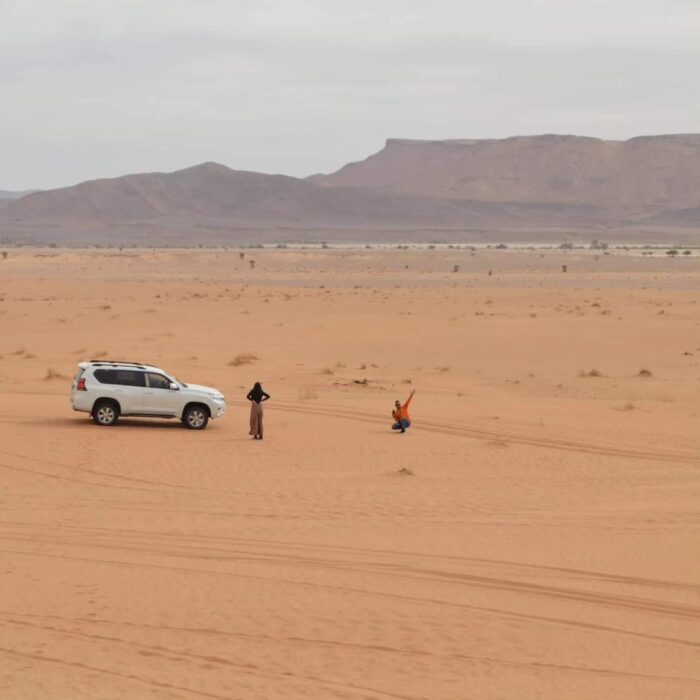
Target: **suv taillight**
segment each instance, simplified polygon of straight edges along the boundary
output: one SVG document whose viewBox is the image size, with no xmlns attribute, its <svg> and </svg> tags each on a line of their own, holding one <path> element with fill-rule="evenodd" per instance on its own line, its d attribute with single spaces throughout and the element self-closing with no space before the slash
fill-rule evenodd
<svg viewBox="0 0 700 700">
<path fill-rule="evenodd" d="M 77 386 L 77 390 L 80 391 L 87 391 L 85 378 L 80 378 L 78 381 Z"/>
</svg>

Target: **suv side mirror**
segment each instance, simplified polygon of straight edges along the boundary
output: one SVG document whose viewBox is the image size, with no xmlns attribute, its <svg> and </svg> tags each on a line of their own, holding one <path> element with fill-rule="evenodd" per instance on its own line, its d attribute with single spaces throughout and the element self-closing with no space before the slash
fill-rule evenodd
<svg viewBox="0 0 700 700">
<path fill-rule="evenodd" d="M 169 385 L 169 389 L 172 390 L 179 390 L 179 386 L 174 382 L 171 382 Z"/>
</svg>

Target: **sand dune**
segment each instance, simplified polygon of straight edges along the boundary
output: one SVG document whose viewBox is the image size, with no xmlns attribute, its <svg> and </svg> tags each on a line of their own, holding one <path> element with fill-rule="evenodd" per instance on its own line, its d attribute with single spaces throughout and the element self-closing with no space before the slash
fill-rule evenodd
<svg viewBox="0 0 700 700">
<path fill-rule="evenodd" d="M 317 251 L 59 251 L 13 249 L 0 264 L 0 536 L 0 696 L 5 700 L 127 698 L 349 698 L 570 700 L 696 698 L 699 690 L 698 440 L 698 260 L 585 253 L 445 250 Z M 105 353 L 159 363 L 183 379 L 223 388 L 230 403 L 230 415 L 197 434 L 170 422 L 126 421 L 104 430 L 69 409 L 68 380 L 80 359 Z M 259 378 L 273 397 L 266 410 L 266 439 L 261 444 L 247 438 L 245 391 Z M 414 386 L 413 426 L 404 437 L 390 432 L 388 410 Z"/>
</svg>

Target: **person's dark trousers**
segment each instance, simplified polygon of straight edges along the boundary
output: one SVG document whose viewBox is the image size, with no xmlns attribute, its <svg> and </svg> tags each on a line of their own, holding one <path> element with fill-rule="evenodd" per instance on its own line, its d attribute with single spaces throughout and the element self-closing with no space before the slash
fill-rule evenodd
<svg viewBox="0 0 700 700">
<path fill-rule="evenodd" d="M 401 419 L 392 426 L 392 430 L 396 430 L 405 433 L 407 428 L 411 425 L 410 421 L 407 419 Z"/>
</svg>

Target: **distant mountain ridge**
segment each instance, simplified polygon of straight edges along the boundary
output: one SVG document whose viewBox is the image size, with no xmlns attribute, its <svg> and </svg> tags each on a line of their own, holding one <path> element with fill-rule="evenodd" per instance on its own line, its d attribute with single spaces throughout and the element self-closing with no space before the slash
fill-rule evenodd
<svg viewBox="0 0 700 700">
<path fill-rule="evenodd" d="M 312 181 L 325 186 L 352 186 L 436 196 L 472 199 L 495 202 L 585 204 L 625 214 L 650 214 L 667 209 L 700 207 L 700 133 L 636 137 L 625 141 L 607 141 L 587 137 L 548 135 L 486 140 L 416 141 L 389 138 L 384 149 L 361 162 L 347 164 L 335 173 L 310 177 Z"/>
<path fill-rule="evenodd" d="M 210 162 L 170 173 L 148 173 L 88 181 L 69 187 L 28 194 L 5 204 L 0 210 L 0 240 L 62 239 L 67 233 L 82 240 L 119 240 L 125 236 L 160 243 L 179 237 L 257 238 L 256 230 L 279 239 L 304 238 L 304 232 L 324 231 L 326 240 L 359 238 L 368 231 L 375 238 L 403 236 L 406 240 L 437 236 L 442 232 L 449 237 L 499 236 L 558 235 L 562 231 L 621 231 L 626 235 L 635 230 L 682 231 L 685 236 L 700 228 L 700 133 L 606 141 L 587 137 L 546 135 L 480 140 L 417 141 L 390 138 L 381 151 L 332 173 L 300 178 L 235 170 Z"/>
<path fill-rule="evenodd" d="M 0 208 L 13 201 L 27 195 L 39 190 L 14 191 L 0 190 Z"/>
</svg>

